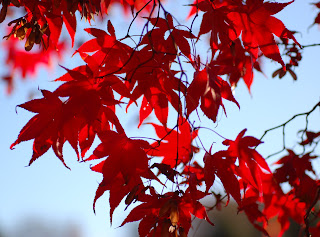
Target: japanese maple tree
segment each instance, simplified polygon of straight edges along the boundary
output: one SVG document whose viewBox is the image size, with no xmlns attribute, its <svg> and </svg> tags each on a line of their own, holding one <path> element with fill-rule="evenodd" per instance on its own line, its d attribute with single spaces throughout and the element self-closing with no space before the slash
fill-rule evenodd
<svg viewBox="0 0 320 237">
<path fill-rule="evenodd" d="M 279 3 L 260 0 L 213 0 L 175 1 L 179 8 L 188 13 L 184 22 L 178 22 L 175 11 L 167 10 L 166 3 L 172 0 L 152 0 L 1 0 L 0 23 L 10 18 L 6 44 L 8 67 L 21 70 L 23 77 L 28 77 L 40 63 L 48 64 L 53 56 L 63 54 L 68 44 L 74 47 L 73 51 L 84 63 L 71 69 L 63 67 L 66 73 L 58 78 L 52 78 L 59 86 L 53 91 L 41 89 L 42 98 L 30 100 L 18 106 L 35 114 L 21 130 L 10 149 L 25 141 L 33 140 L 33 152 L 29 166 L 52 148 L 56 157 L 68 168 L 68 157 L 64 157 L 64 144 L 69 143 L 75 152 L 78 161 L 93 164 L 90 170 L 100 173 L 102 178 L 95 195 L 93 206 L 105 192 L 109 192 L 110 219 L 112 223 L 114 211 L 124 199 L 127 206 L 134 206 L 121 225 L 139 220 L 139 236 L 187 236 L 195 217 L 214 225 L 215 220 L 208 217 L 207 211 L 219 206 L 223 199 L 235 201 L 239 212 L 244 212 L 253 226 L 269 237 L 267 227 L 269 219 L 276 217 L 281 226 L 280 236 L 288 229 L 292 219 L 302 226 L 304 236 L 317 236 L 320 232 L 320 211 L 318 205 L 320 194 L 320 183 L 311 161 L 319 158 L 315 151 L 320 141 L 320 132 L 308 130 L 308 118 L 320 105 L 319 101 L 307 112 L 296 115 L 284 123 L 270 129 L 259 139 L 249 135 L 245 127 L 236 137 L 217 139 L 201 136 L 201 130 L 210 130 L 215 134 L 219 114 L 228 115 L 229 109 L 242 110 L 234 92 L 240 79 L 244 81 L 250 94 L 255 72 L 261 72 L 262 58 L 265 62 L 274 61 L 280 66 L 271 76 L 282 78 L 287 72 L 297 81 L 294 70 L 302 59 L 302 52 L 305 47 L 296 40 L 294 29 L 289 29 L 275 15 L 294 2 Z M 303 152 L 298 153 L 283 144 L 282 157 L 272 165 L 256 149 L 261 143 L 265 134 L 281 127 L 285 138 L 285 126 L 298 116 L 306 116 L 306 128 L 298 133 L 302 140 L 297 145 L 302 147 Z M 139 128 L 143 125 L 153 128 L 157 137 L 142 136 L 130 137 L 120 121 L 118 112 L 119 106 L 139 108 Z M 106 24 L 105 30 L 89 26 L 85 30 L 92 38 L 76 47 L 79 20 L 84 19 L 91 23 L 100 17 Z M 125 33 L 114 27 L 117 16 L 106 19 L 114 4 L 120 6 L 130 20 Z M 12 92 L 12 81 L 15 75 L 13 70 L 4 78 L 8 83 L 8 91 Z M 212 208 L 204 206 L 202 198 L 210 198 L 216 203 Z M 62 41 L 61 33 L 64 26 L 71 39 Z M 212 146 L 207 147 L 202 141 L 211 139 Z M 215 149 L 218 141 L 225 149 Z M 320 23 L 319 16 L 315 17 L 314 25 Z M 283 183 L 289 184 L 289 190 L 283 188 Z M 101 142 L 93 148 L 95 139 Z M 33 65 L 26 61 L 32 56 Z M 19 42 L 23 42 L 24 49 L 19 48 Z M 204 119 L 211 121 L 203 126 Z M 227 110 L 225 103 L 230 103 Z"/>
</svg>

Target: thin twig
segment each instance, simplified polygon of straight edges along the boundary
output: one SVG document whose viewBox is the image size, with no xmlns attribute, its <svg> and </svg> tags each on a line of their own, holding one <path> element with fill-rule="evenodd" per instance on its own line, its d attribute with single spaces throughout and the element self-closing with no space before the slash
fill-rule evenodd
<svg viewBox="0 0 320 237">
<path fill-rule="evenodd" d="M 264 132 L 260 139 L 261 140 L 264 138 L 267 133 L 274 130 L 282 127 L 283 145 L 282 149 L 281 150 L 274 153 L 266 157 L 266 159 L 270 158 L 272 156 L 276 155 L 280 153 L 286 149 L 285 140 L 285 129 L 286 125 L 292 121 L 296 118 L 300 116 L 306 116 L 306 121 L 308 121 L 308 118 L 311 113 L 318 107 L 320 107 L 320 100 L 312 109 L 307 112 L 297 114 L 293 116 L 288 120 L 285 122 L 275 127 L 269 129 Z"/>
</svg>

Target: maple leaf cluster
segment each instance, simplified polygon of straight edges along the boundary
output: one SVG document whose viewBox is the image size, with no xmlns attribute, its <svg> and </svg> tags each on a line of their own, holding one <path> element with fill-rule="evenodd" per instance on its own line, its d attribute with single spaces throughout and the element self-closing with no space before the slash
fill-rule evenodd
<svg viewBox="0 0 320 237">
<path fill-rule="evenodd" d="M 224 102 L 228 100 L 241 109 L 232 91 L 242 77 L 249 90 L 253 81 L 253 70 L 261 71 L 260 58 L 264 56 L 279 63 L 281 67 L 275 74 L 281 76 L 287 70 L 295 78 L 294 73 L 288 65 L 296 66 L 301 59 L 299 44 L 292 33 L 280 20 L 273 16 L 291 3 L 265 2 L 261 0 L 228 0 L 222 1 L 196 0 L 190 7 L 189 18 L 194 17 L 193 22 L 201 11 L 202 17 L 199 24 L 199 32 L 195 34 L 193 28 L 180 25 L 172 14 L 167 11 L 161 1 L 122 1 L 100 0 L 49 1 L 2 1 L 0 20 L 5 17 L 8 8 L 23 7 L 27 11 L 26 15 L 10 22 L 13 27 L 7 38 L 11 40 L 12 36 L 25 41 L 25 50 L 30 51 L 36 43 L 48 49 L 56 49 L 59 44 L 62 25 L 66 26 L 73 45 L 76 31 L 76 12 L 89 21 L 94 20 L 94 14 L 106 14 L 110 3 L 120 2 L 123 8 L 137 11 L 132 23 L 143 10 L 148 14 L 142 18 L 145 22 L 140 36 L 129 35 L 131 23 L 126 37 L 119 38 L 111 21 L 107 21 L 107 31 L 91 27 L 84 30 L 93 37 L 76 49 L 84 64 L 71 69 L 65 68 L 66 73 L 54 81 L 63 82 L 55 91 L 41 90 L 43 98 L 32 100 L 18 106 L 31 112 L 36 113 L 22 129 L 11 148 L 24 141 L 33 140 L 33 152 L 29 166 L 51 148 L 58 159 L 69 169 L 63 155 L 64 145 L 68 142 L 75 152 L 79 161 L 96 162 L 90 169 L 101 174 L 103 178 L 96 192 L 93 205 L 105 192 L 109 192 L 110 216 L 111 223 L 114 211 L 124 198 L 127 206 L 137 203 L 122 224 L 139 220 L 139 236 L 188 236 L 193 217 L 206 220 L 213 225 L 201 200 L 205 197 L 215 198 L 217 208 L 222 201 L 215 186 L 221 182 L 229 202 L 231 198 L 237 203 L 239 211 L 243 211 L 254 226 L 268 236 L 266 229 L 269 218 L 277 217 L 281 227 L 281 235 L 288 229 L 291 219 L 306 227 L 307 231 L 318 233 L 316 228 L 309 228 L 307 219 L 319 197 L 319 182 L 306 172 L 315 173 L 310 160 L 317 158 L 310 153 L 299 155 L 288 149 L 289 154 L 274 164 L 278 166 L 273 173 L 263 157 L 255 148 L 262 143 L 259 139 L 245 135 L 246 129 L 239 133 L 235 140 L 224 139 L 225 150 L 200 149 L 196 140 L 200 140 L 201 126 L 196 126 L 192 119 L 203 114 L 214 124 L 221 110 L 227 114 Z M 135 105 L 139 107 L 139 128 L 153 112 L 159 123 L 149 123 L 154 129 L 157 137 L 153 143 L 128 137 L 118 118 L 117 107 L 127 103 L 127 109 Z M 281 38 L 286 44 L 291 60 L 289 64 L 284 63 L 275 37 Z M 208 44 L 210 55 L 200 56 L 197 52 L 197 45 L 208 33 L 210 37 Z M 318 139 L 319 133 L 307 132 L 302 146 L 310 145 Z M 192 65 L 193 76 L 191 81 L 184 69 L 185 64 Z M 87 155 L 96 137 L 101 141 L 91 155 Z M 201 162 L 193 156 L 201 150 L 206 150 Z M 284 192 L 281 185 L 288 182 L 291 188 L 290 192 Z M 175 125 L 170 127 L 170 116 L 176 119 Z M 292 48 L 288 44 L 289 40 L 294 42 Z M 174 184 L 169 191 L 168 182 Z M 161 185 L 162 191 L 156 190 Z"/>
<path fill-rule="evenodd" d="M 20 72 L 20 74 L 22 79 L 32 78 L 37 75 L 38 68 L 41 66 L 50 69 L 53 65 L 56 60 L 54 59 L 61 59 L 63 54 L 66 49 L 65 42 L 59 42 L 58 47 L 54 48 L 50 46 L 45 50 L 40 50 L 31 52 L 26 51 L 22 48 L 20 43 L 18 39 L 13 39 L 5 42 L 0 47 L 7 50 L 6 60 L 7 72 L 1 78 L 6 82 L 7 88 L 7 93 L 10 94 L 13 92 L 14 88 L 15 80 Z"/>
<path fill-rule="evenodd" d="M 111 3 L 119 2 L 119 0 L 75 0 L 69 1 L 65 0 L 61 1 L 55 0 L 47 0 L 43 1 L 37 0 L 4 0 L 0 2 L 2 4 L 2 8 L 0 12 L 0 22 L 3 22 L 10 7 L 22 8 L 26 13 L 22 16 L 10 22 L 9 21 L 9 26 L 13 25 L 11 32 L 5 37 L 8 38 L 12 36 L 21 40 L 26 39 L 25 46 L 26 51 L 31 50 L 35 44 L 40 44 L 47 48 L 50 43 L 53 47 L 57 47 L 63 24 L 65 24 L 72 41 L 72 45 L 73 47 L 77 23 L 76 12 L 89 21 L 93 19 L 95 15 L 106 13 L 108 8 Z M 133 1 L 129 0 L 122 1 L 123 7 L 128 8 L 129 6 L 139 8 L 148 1 L 145 0 Z"/>
</svg>

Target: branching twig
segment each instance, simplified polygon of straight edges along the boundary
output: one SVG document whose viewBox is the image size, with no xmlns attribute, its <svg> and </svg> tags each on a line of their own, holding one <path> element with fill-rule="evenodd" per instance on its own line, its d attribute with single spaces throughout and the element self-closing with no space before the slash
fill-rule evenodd
<svg viewBox="0 0 320 237">
<path fill-rule="evenodd" d="M 266 157 L 266 159 L 271 157 L 280 153 L 286 149 L 285 140 L 285 129 L 286 125 L 292 121 L 296 118 L 302 116 L 306 116 L 306 124 L 308 124 L 308 118 L 311 113 L 318 107 L 320 107 L 320 100 L 311 110 L 307 112 L 301 113 L 295 115 L 285 122 L 275 127 L 269 129 L 264 132 L 260 139 L 261 141 L 267 133 L 274 130 L 282 127 L 283 142 L 283 146 L 281 150 L 274 153 Z"/>
</svg>

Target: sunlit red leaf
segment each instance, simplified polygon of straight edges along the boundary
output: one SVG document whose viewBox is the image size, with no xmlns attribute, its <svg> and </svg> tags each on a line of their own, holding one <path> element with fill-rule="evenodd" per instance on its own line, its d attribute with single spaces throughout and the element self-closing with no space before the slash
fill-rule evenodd
<svg viewBox="0 0 320 237">
<path fill-rule="evenodd" d="M 216 73 L 214 68 L 209 69 L 205 69 L 201 71 L 196 71 L 194 75 L 194 79 L 188 88 L 188 92 L 186 101 L 187 105 L 187 112 L 188 116 L 192 112 L 197 108 L 199 103 L 199 98 L 201 101 L 200 108 L 208 118 L 216 122 L 216 119 L 220 106 L 225 110 L 222 100 L 222 98 L 226 99 L 235 103 L 239 107 L 238 103 L 233 96 L 230 85 L 220 77 Z"/>
<path fill-rule="evenodd" d="M 179 129 L 178 133 L 175 129 L 169 129 L 159 125 L 152 124 L 159 138 L 162 139 L 161 143 L 155 142 L 152 145 L 154 149 L 148 153 L 152 156 L 156 156 L 163 157 L 162 163 L 165 164 L 170 165 L 172 168 L 180 164 L 187 164 L 192 157 L 195 150 L 196 150 L 192 144 L 193 139 L 197 136 L 197 131 L 192 131 L 190 126 L 187 120 L 181 118 L 179 121 Z M 179 141 L 179 143 L 176 142 Z"/>
<path fill-rule="evenodd" d="M 273 34 L 279 37 L 293 39 L 295 43 L 299 45 L 292 33 L 284 25 L 280 20 L 272 16 L 280 11 L 289 4 L 293 2 L 285 3 L 281 4 L 261 1 L 247 1 L 245 5 L 240 5 L 239 11 L 235 11 L 228 13 L 228 17 L 233 23 L 237 36 L 241 34 L 241 38 L 245 47 L 252 55 L 256 59 L 258 58 L 259 48 L 265 56 L 278 62 L 284 67 L 285 67 L 284 63 L 280 55 L 279 49 L 275 41 Z"/>
<path fill-rule="evenodd" d="M 108 131 L 99 134 L 99 137 L 102 142 L 94 151 L 90 157 L 86 159 L 88 161 L 108 157 L 96 166 L 103 168 L 96 169 L 94 166 L 92 170 L 99 171 L 103 174 L 103 179 L 97 190 L 94 202 L 106 191 L 110 190 L 110 219 L 112 219 L 112 215 L 114 210 L 125 196 L 137 185 L 143 185 L 142 182 L 141 177 L 149 179 L 154 179 L 158 180 L 148 167 L 148 158 L 144 150 L 144 149 L 151 148 L 147 142 L 142 140 L 133 140 L 129 138 L 123 133 L 117 133 L 113 131 Z"/>
</svg>

